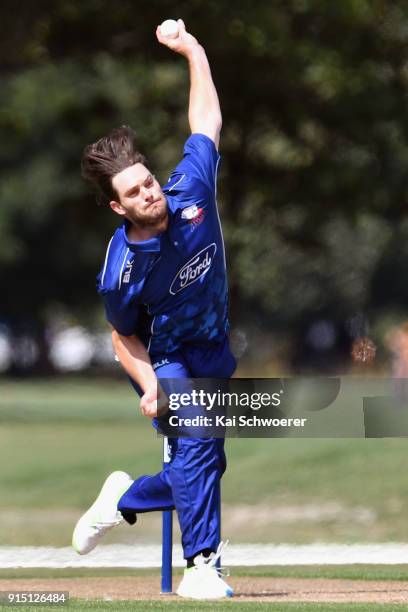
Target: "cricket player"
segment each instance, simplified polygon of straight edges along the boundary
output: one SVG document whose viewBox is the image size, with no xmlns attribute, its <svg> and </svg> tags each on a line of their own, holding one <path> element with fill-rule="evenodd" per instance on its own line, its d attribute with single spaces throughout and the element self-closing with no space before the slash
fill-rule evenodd
<svg viewBox="0 0 408 612">
<path fill-rule="evenodd" d="M 82 163 L 83 175 L 97 187 L 122 222 L 109 242 L 104 263 L 98 278 L 98 291 L 104 302 L 107 319 L 112 328 L 113 345 L 119 360 L 141 398 L 140 405 L 142 413 L 154 421 L 168 410 L 167 398 L 157 381 L 170 378 L 229 378 L 237 366 L 229 347 L 227 309 L 227 284 L 224 248 L 216 200 L 216 179 L 219 160 L 218 147 L 222 120 L 218 97 L 204 49 L 178 20 L 179 30 L 176 38 L 162 37 L 159 27 L 155 33 L 159 42 L 187 59 L 190 75 L 190 91 L 188 115 L 191 133 L 184 145 L 184 155 L 162 189 L 143 156 L 136 148 L 134 131 L 124 125 L 85 148 Z M 107 478 L 96 501 L 77 523 L 73 536 L 73 546 L 79 554 L 86 554 L 95 547 L 106 531 L 123 521 L 134 523 L 138 513 L 176 508 L 182 534 L 182 544 L 187 566 L 177 592 L 181 596 L 199 599 L 228 597 L 233 593 L 216 568 L 219 527 L 220 479 L 226 467 L 223 438 L 170 438 L 171 461 L 164 470 L 153 476 L 144 475 L 134 480 L 125 472 L 115 472 Z"/>
</svg>

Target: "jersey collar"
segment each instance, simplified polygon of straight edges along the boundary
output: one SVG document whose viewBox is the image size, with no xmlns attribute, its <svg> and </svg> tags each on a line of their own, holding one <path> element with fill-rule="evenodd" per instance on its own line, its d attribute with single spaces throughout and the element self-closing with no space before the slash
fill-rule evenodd
<svg viewBox="0 0 408 612">
<path fill-rule="evenodd" d="M 125 220 L 121 227 L 121 229 L 124 241 L 129 249 L 134 252 L 160 252 L 161 244 L 161 235 L 156 236 L 144 241 L 138 242 L 133 242 L 128 239 L 127 232 L 128 222 L 129 221 Z"/>
</svg>

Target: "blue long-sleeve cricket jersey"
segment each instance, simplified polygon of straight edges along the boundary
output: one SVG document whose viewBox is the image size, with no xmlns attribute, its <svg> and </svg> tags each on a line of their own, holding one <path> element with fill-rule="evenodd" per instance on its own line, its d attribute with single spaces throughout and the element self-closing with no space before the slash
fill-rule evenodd
<svg viewBox="0 0 408 612">
<path fill-rule="evenodd" d="M 212 140 L 203 134 L 192 134 L 185 143 L 183 158 L 171 175 L 163 190 L 168 202 L 169 220 L 168 229 L 158 236 L 142 242 L 130 242 L 127 237 L 127 220 L 118 228 L 109 243 L 103 267 L 97 278 L 97 290 L 103 298 L 107 319 L 121 335 L 138 335 L 145 344 L 151 355 L 167 353 L 177 350 L 183 343 L 197 343 L 223 340 L 228 329 L 227 281 L 223 240 L 216 200 L 216 177 L 220 158 Z"/>
</svg>

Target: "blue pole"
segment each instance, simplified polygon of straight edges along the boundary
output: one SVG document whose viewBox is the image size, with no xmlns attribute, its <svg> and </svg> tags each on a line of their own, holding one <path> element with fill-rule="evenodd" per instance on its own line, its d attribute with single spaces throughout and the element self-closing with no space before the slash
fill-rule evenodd
<svg viewBox="0 0 408 612">
<path fill-rule="evenodd" d="M 162 512 L 162 556 L 161 579 L 161 593 L 172 593 L 172 556 L 173 534 L 173 510 L 166 510 Z M 168 441 L 167 437 L 163 437 L 163 469 L 170 461 L 170 455 Z"/>
</svg>

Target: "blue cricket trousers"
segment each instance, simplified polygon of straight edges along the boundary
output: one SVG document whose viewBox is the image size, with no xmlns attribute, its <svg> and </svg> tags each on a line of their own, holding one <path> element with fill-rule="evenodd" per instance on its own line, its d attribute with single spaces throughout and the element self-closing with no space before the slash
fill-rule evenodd
<svg viewBox="0 0 408 612">
<path fill-rule="evenodd" d="M 169 444 L 171 457 L 170 461 L 162 471 L 152 476 L 146 475 L 138 478 L 119 500 L 118 508 L 125 516 L 152 511 L 176 509 L 182 535 L 182 543 L 185 559 L 191 558 L 204 549 L 216 550 L 218 544 L 219 524 L 220 479 L 226 468 L 226 460 L 224 450 L 224 439 L 208 438 L 169 438 Z M 189 344 L 172 353 L 151 356 L 152 363 L 157 364 L 156 374 L 158 378 L 230 378 L 236 367 L 236 362 L 229 348 L 228 337 L 222 343 L 209 343 L 205 346 Z M 131 379 L 132 386 L 140 395 L 140 387 Z"/>
</svg>

